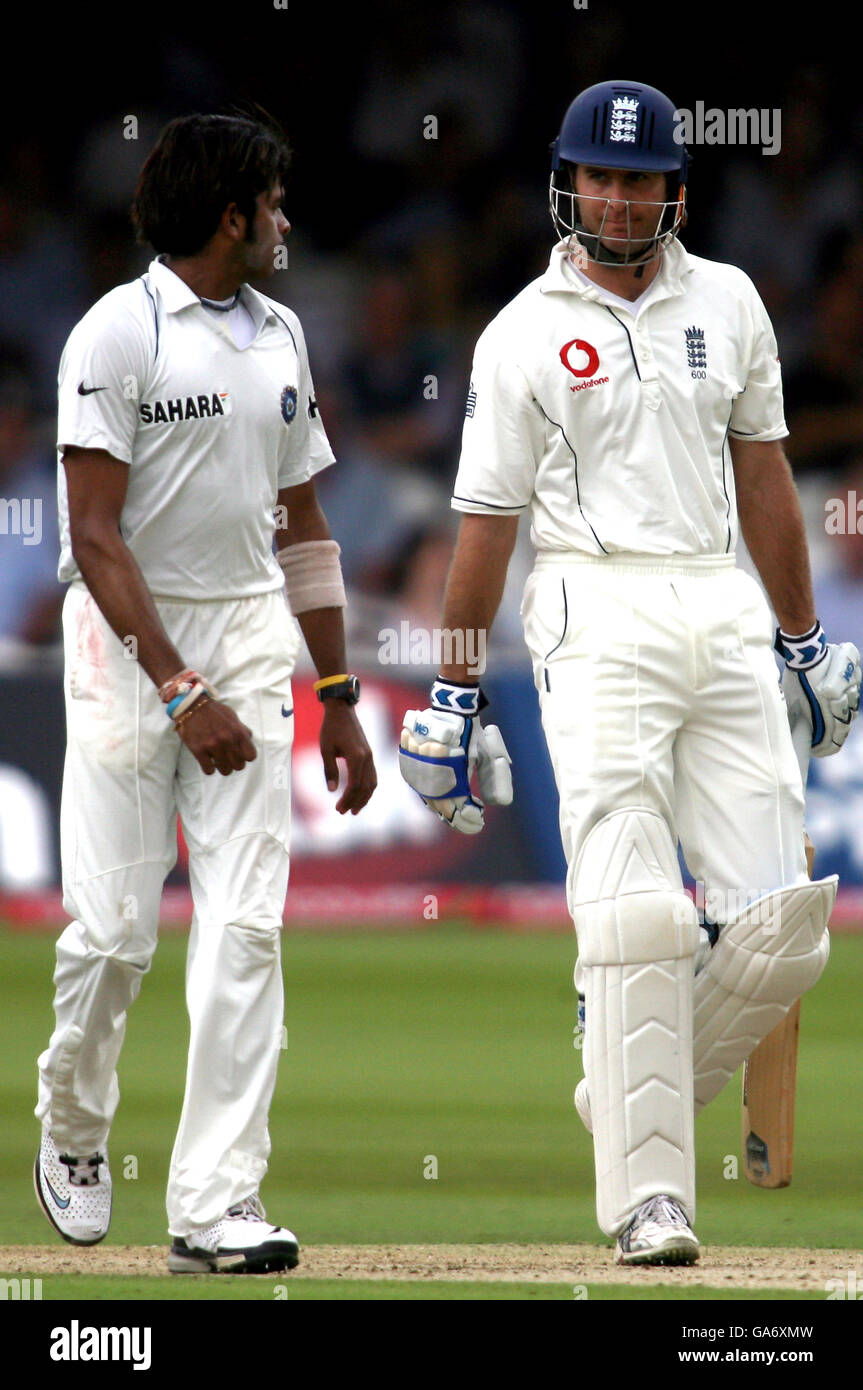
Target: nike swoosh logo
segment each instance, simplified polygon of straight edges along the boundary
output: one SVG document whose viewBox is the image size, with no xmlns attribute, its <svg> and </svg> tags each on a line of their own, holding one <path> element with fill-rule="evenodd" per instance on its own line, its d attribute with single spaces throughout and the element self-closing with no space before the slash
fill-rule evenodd
<svg viewBox="0 0 863 1390">
<path fill-rule="evenodd" d="M 41 1173 L 46 1185 L 56 1205 L 61 1209 L 65 1209 L 70 1205 L 71 1198 L 61 1199 L 57 1194 L 46 1175 Z"/>
<path fill-rule="evenodd" d="M 104 386 L 90 387 L 85 387 L 83 382 L 80 382 L 78 388 L 78 394 L 82 396 L 86 396 L 95 392 L 104 390 L 109 388 Z"/>
<path fill-rule="evenodd" d="M 286 709 L 283 703 L 281 709 L 282 716 L 286 718 L 293 714 L 293 707 Z"/>
</svg>

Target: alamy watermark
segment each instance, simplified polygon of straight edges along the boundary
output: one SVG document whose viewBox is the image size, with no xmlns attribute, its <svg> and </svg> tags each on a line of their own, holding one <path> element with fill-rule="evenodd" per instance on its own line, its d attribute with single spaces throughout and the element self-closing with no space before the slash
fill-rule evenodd
<svg viewBox="0 0 863 1390">
<path fill-rule="evenodd" d="M 486 631 L 482 629 L 448 629 L 412 627 L 410 621 L 406 619 L 401 621 L 398 628 L 383 628 L 378 633 L 378 661 L 383 665 L 418 666 L 464 666 L 469 676 L 481 676 L 486 670 Z"/>
<path fill-rule="evenodd" d="M 15 1278 L 0 1278 L 0 1301 L 23 1301 L 42 1300 L 42 1278 Z"/>
<path fill-rule="evenodd" d="M 696 881 L 692 892 L 687 891 L 685 895 L 706 921 L 712 924 L 727 925 L 745 917 L 750 926 L 769 936 L 777 935 L 781 927 L 781 902 L 776 896 L 775 888 L 767 887 L 759 889 L 730 889 L 708 888 L 702 881 Z M 690 909 L 680 900 L 674 910 L 674 922 L 684 922 L 689 920 Z"/>
<path fill-rule="evenodd" d="M 125 1326 L 82 1326 L 78 1319 L 72 1319 L 69 1326 L 61 1325 L 51 1329 L 49 1355 L 52 1361 L 115 1361 L 132 1362 L 132 1370 L 149 1370 L 152 1363 L 152 1331 L 151 1327 Z"/>
<path fill-rule="evenodd" d="M 828 1279 L 825 1286 L 827 1300 L 838 1300 L 863 1301 L 863 1276 L 858 1276 L 857 1271 L 852 1269 L 846 1272 L 845 1276 Z"/>
<path fill-rule="evenodd" d="M 24 545 L 38 545 L 42 538 L 42 498 L 4 498 L 0 497 L 0 535 L 21 535 Z"/>
<path fill-rule="evenodd" d="M 777 108 L 722 109 L 706 108 L 704 101 L 696 101 L 694 112 L 682 107 L 675 111 L 674 140 L 681 145 L 746 145 L 761 146 L 761 154 L 773 156 L 779 153 L 781 148 L 781 110 Z"/>
<path fill-rule="evenodd" d="M 825 532 L 829 535 L 845 535 L 854 534 L 863 535 L 863 494 L 859 495 L 856 490 L 850 490 L 845 497 L 835 497 L 825 500 Z"/>
</svg>

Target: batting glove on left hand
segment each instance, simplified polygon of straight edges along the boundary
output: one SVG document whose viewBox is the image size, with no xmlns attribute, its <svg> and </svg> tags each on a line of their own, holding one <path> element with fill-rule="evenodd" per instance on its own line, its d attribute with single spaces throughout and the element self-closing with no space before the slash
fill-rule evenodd
<svg viewBox="0 0 863 1390">
<path fill-rule="evenodd" d="M 432 707 L 422 712 L 410 710 L 406 713 L 400 741 L 399 762 L 402 776 L 432 810 L 451 827 L 465 834 L 478 834 L 484 827 L 483 800 L 472 792 L 470 783 L 475 769 L 480 795 L 490 804 L 510 805 L 513 796 L 509 756 L 498 727 L 493 725 L 483 728 L 478 719 L 479 710 L 486 703 L 477 687 L 460 687 L 437 681 L 432 689 Z"/>
<path fill-rule="evenodd" d="M 821 625 L 817 623 L 812 631 L 800 637 L 791 637 L 777 629 L 775 648 L 787 661 L 781 682 L 792 726 L 796 717 L 804 717 L 811 728 L 812 756 L 825 757 L 835 753 L 844 743 L 859 709 L 861 681 L 860 653 L 853 643 L 827 644 Z"/>
</svg>

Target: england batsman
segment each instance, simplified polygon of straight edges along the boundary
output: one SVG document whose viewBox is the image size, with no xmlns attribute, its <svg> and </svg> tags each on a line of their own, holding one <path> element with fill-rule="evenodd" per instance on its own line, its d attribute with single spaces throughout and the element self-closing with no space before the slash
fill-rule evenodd
<svg viewBox="0 0 863 1390">
<path fill-rule="evenodd" d="M 167 1184 L 171 1272 L 265 1272 L 296 1266 L 299 1248 L 293 1232 L 268 1222 L 259 1195 L 270 1149 L 268 1118 L 283 1030 L 280 932 L 289 872 L 290 779 L 296 617 L 320 677 L 322 755 L 328 788 L 338 789 L 343 758 L 348 779 L 335 809 L 357 814 L 376 787 L 373 761 L 354 709 L 359 684 L 346 667 L 339 551 L 316 499 L 314 476 L 334 461 L 318 412 L 303 333 L 296 315 L 246 282 L 272 275 L 289 226 L 281 207 L 290 154 L 277 126 L 246 117 L 194 115 L 170 123 L 143 166 L 132 212 L 140 236 L 158 252 L 145 275 L 101 298 L 70 333 L 59 372 L 61 579 L 69 583 L 63 614 L 68 742 L 60 813 L 64 906 L 73 919 L 57 941 L 54 1033 L 39 1060 L 38 1106 L 43 1136 L 33 1175 L 40 1205 L 60 1236 L 74 1244 L 93 1245 L 108 1231 L 113 1197 L 107 1143 L 119 1096 L 116 1072 L 127 1016 L 155 952 L 162 885 L 175 859 L 177 814 L 187 840 L 194 913 L 188 950 L 186 988 L 190 1035 L 185 1096 Z"/>
<path fill-rule="evenodd" d="M 443 627 L 488 630 L 497 611 L 520 514 L 529 509 L 537 561 L 525 588 L 522 616 L 559 796 L 569 907 L 579 942 L 576 984 L 586 1004 L 585 1073 L 575 1103 L 594 1140 L 598 1221 L 624 1264 L 690 1263 L 696 1256 L 693 1118 L 824 969 L 836 879 L 809 882 L 804 855 L 802 786 L 784 701 L 801 706 L 810 724 L 813 755 L 826 756 L 841 748 L 859 704 L 860 655 L 852 643 L 829 644 L 816 617 L 802 516 L 786 455 L 780 368 L 772 326 L 751 281 L 738 268 L 689 255 L 677 238 L 685 218 L 687 160 L 670 99 L 643 83 L 603 82 L 580 93 L 568 109 L 553 148 L 550 200 L 558 240 L 546 271 L 506 305 L 477 341 L 453 507 L 464 513 L 447 586 Z M 399 759 L 405 779 L 455 828 L 470 833 L 482 828 L 482 800 L 504 802 L 512 797 L 507 756 L 498 733 L 480 727 L 483 692 L 462 665 L 443 667 L 426 711 L 406 714 Z M 780 625 L 776 633 L 759 585 L 734 565 L 738 521 Z M 703 924 L 680 878 L 678 843 L 712 910 Z M 786 662 L 781 690 L 773 642 Z"/>
</svg>

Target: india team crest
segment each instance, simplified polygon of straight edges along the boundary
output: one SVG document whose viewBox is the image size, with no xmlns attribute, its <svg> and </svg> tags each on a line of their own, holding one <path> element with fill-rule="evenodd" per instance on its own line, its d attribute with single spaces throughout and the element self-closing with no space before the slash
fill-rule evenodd
<svg viewBox="0 0 863 1390">
<path fill-rule="evenodd" d="M 296 415 L 298 395 L 296 386 L 285 386 L 282 391 L 280 404 L 282 417 L 286 425 L 290 425 Z"/>
</svg>

